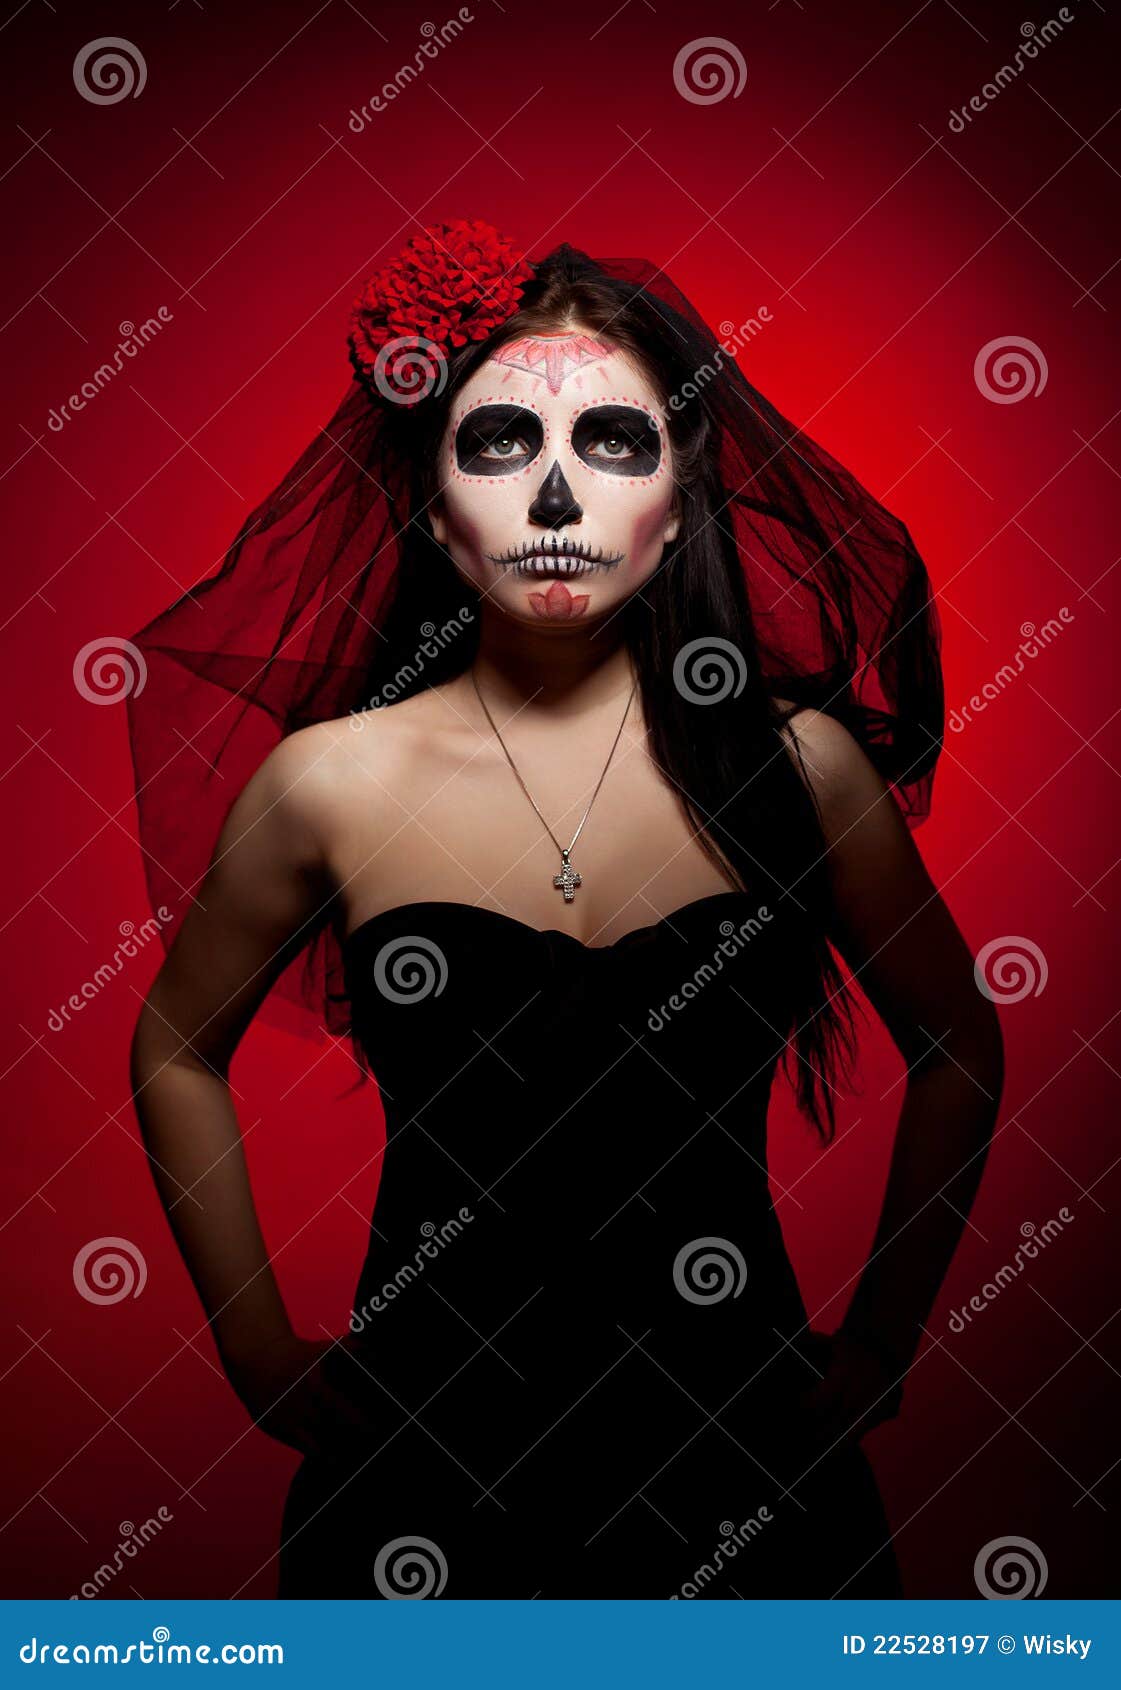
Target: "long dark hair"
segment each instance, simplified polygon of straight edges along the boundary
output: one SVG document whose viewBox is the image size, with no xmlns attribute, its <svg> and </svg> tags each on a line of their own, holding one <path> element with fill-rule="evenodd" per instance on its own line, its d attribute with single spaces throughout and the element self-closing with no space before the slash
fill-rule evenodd
<svg viewBox="0 0 1121 1690">
<path fill-rule="evenodd" d="M 829 940 L 830 906 L 821 820 L 794 741 L 782 735 L 797 700 L 779 698 L 764 676 L 742 565 L 726 514 L 729 500 L 719 474 L 719 427 L 695 375 L 712 348 L 693 324 L 647 292 L 610 275 L 566 243 L 539 263 L 517 312 L 489 337 L 452 355 L 443 389 L 413 407 L 400 407 L 395 446 L 411 486 L 411 518 L 402 534 L 397 585 L 370 680 L 371 698 L 390 682 L 394 699 L 462 674 L 475 655 L 478 617 L 462 635 L 437 644 L 436 658 L 414 664 L 422 629 L 451 627 L 473 593 L 434 538 L 425 512 L 438 491 L 438 452 L 452 403 L 473 372 L 508 340 L 573 324 L 605 335 L 639 364 L 665 404 L 682 523 L 653 577 L 622 611 L 625 638 L 639 683 L 652 755 L 704 850 L 767 907 L 782 906 L 784 1059 L 799 1105 L 826 1142 L 834 1134 L 833 1081 L 853 1057 L 852 1010 Z M 681 684 L 674 663 L 692 646 L 695 677 L 722 682 L 699 710 L 696 687 Z"/>
</svg>

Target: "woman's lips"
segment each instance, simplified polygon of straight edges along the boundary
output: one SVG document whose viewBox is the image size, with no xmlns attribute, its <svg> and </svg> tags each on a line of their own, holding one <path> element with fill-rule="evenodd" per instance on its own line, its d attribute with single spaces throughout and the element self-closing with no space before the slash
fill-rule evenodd
<svg viewBox="0 0 1121 1690">
<path fill-rule="evenodd" d="M 519 560 L 510 567 L 517 576 L 540 579 L 558 579 L 585 575 L 606 566 L 589 558 L 548 554 L 534 554 Z"/>
<path fill-rule="evenodd" d="M 523 579 L 550 580 L 580 577 L 600 570 L 607 571 L 615 568 L 625 558 L 622 552 L 609 553 L 601 546 L 593 547 L 584 541 L 555 537 L 513 547 L 501 554 L 483 553 L 489 562 Z"/>
<path fill-rule="evenodd" d="M 549 620 L 563 620 L 576 619 L 585 613 L 590 598 L 589 594 L 572 594 L 562 582 L 554 580 L 545 593 L 533 592 L 529 594 L 529 603 L 537 616 Z"/>
</svg>

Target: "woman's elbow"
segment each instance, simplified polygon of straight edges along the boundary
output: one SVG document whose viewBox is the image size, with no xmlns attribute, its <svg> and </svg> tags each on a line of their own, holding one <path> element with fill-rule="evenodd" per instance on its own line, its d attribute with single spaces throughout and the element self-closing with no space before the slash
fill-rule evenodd
<svg viewBox="0 0 1121 1690">
<path fill-rule="evenodd" d="M 131 1085 L 135 1096 L 158 1084 L 161 1075 L 172 1075 L 186 1068 L 223 1076 L 224 1053 L 201 1049 L 199 1039 L 180 1034 L 170 1018 L 157 1009 L 149 997 L 142 1005 L 132 1035 L 129 1060 Z"/>
<path fill-rule="evenodd" d="M 158 1065 L 157 1047 L 158 1043 L 157 1031 L 158 1019 L 147 1000 L 142 1003 L 133 1030 L 129 1052 L 130 1080 L 134 1093 L 143 1088 Z"/>
<path fill-rule="evenodd" d="M 959 1016 L 943 1044 L 946 1055 L 989 1103 L 990 1126 L 996 1115 L 1003 1089 L 1005 1070 L 1004 1042 L 999 1016 L 992 1001 L 978 993 L 978 1000 Z"/>
</svg>

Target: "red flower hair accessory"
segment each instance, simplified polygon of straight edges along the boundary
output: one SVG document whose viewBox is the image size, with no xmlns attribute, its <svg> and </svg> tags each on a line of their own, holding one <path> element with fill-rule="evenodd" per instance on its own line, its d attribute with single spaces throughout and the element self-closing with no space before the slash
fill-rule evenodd
<svg viewBox="0 0 1121 1690">
<path fill-rule="evenodd" d="M 351 362 L 359 379 L 372 391 L 393 403 L 410 405 L 443 388 L 447 377 L 447 360 L 452 350 L 485 338 L 514 312 L 533 270 L 525 255 L 490 224 L 474 218 L 424 227 L 391 262 L 369 278 L 353 304 L 348 338 Z"/>
</svg>

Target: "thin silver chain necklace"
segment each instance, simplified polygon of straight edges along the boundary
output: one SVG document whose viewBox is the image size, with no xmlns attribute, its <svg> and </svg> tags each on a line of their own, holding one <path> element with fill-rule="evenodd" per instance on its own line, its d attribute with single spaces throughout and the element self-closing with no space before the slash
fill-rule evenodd
<svg viewBox="0 0 1121 1690">
<path fill-rule="evenodd" d="M 479 690 L 474 671 L 470 670 L 471 680 L 484 713 L 523 792 L 547 831 L 561 857 L 562 869 L 552 880 L 553 887 L 562 891 L 565 903 L 572 903 L 576 889 L 582 885 L 582 876 L 572 865 L 570 855 L 582 831 L 608 771 L 621 736 L 637 686 L 637 679 L 632 686 L 620 724 L 602 772 L 582 817 L 567 847 L 562 846 L 528 789 Z"/>
</svg>

